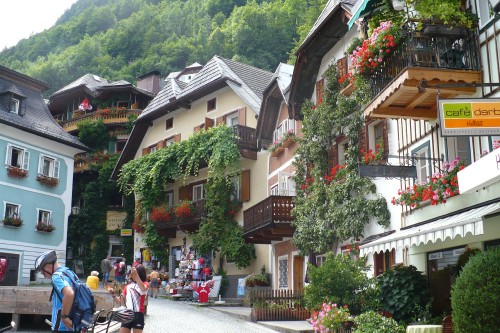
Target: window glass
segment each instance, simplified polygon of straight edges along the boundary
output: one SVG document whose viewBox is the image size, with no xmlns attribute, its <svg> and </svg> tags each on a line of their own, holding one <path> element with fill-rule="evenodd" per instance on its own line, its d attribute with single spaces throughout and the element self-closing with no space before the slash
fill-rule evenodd
<svg viewBox="0 0 500 333">
<path fill-rule="evenodd" d="M 19 216 L 19 206 L 14 204 L 11 204 L 7 203 L 5 209 L 5 218 L 18 218 Z"/>
<path fill-rule="evenodd" d="M 169 191 L 168 193 L 167 191 L 165 198 L 166 202 L 169 207 L 172 207 L 174 202 L 174 198 L 173 195 L 174 195 L 173 191 Z"/>
<path fill-rule="evenodd" d="M 207 112 L 208 112 L 212 111 L 216 109 L 216 100 L 215 98 L 210 100 L 207 103 Z"/>
<path fill-rule="evenodd" d="M 491 4 L 491 0 L 476 0 L 477 5 L 477 9 L 480 20 L 482 26 L 486 25 L 494 16 L 495 14 Z M 492 1 L 495 2 L 497 1 Z"/>
<path fill-rule="evenodd" d="M 278 281 L 278 287 L 281 288 L 288 288 L 288 259 L 286 258 L 282 258 L 278 259 L 278 270 L 279 274 Z"/>
<path fill-rule="evenodd" d="M 420 149 L 414 150 L 412 154 L 415 158 L 415 162 L 417 174 L 417 178 L 418 182 L 427 182 L 430 171 L 430 149 L 428 144 L 424 144 Z"/>
<path fill-rule="evenodd" d="M 231 178 L 231 182 L 233 187 L 233 191 L 231 195 L 231 200 L 238 200 L 240 199 L 241 187 L 241 181 L 239 176 L 237 176 Z"/>
<path fill-rule="evenodd" d="M 448 156 L 447 157 L 448 161 L 452 161 L 458 157 L 461 161 L 465 161 L 466 164 L 470 164 L 470 160 L 469 137 L 465 136 L 461 136 L 459 137 L 449 137 L 446 139 L 447 145 L 447 152 Z"/>
<path fill-rule="evenodd" d="M 226 123 L 228 127 L 232 127 L 238 125 L 238 115 L 237 113 L 233 113 L 227 116 L 226 117 Z"/>
<path fill-rule="evenodd" d="M 347 153 L 349 146 L 348 147 L 348 142 L 343 142 L 338 145 L 338 163 L 339 165 L 343 165 L 347 163 L 346 162 Z"/>
<path fill-rule="evenodd" d="M 52 223 L 51 216 L 51 212 L 42 210 L 39 210 L 38 215 L 38 221 L 39 223 L 50 224 Z"/>
<path fill-rule="evenodd" d="M 201 185 L 197 185 L 193 186 L 193 201 L 196 201 L 204 199 L 204 188 L 203 184 L 199 184 Z"/>
<path fill-rule="evenodd" d="M 10 112 L 15 113 L 17 114 L 19 111 L 19 105 L 20 103 L 18 99 L 12 98 L 10 104 Z"/>
<path fill-rule="evenodd" d="M 154 146 L 149 147 L 149 152 L 152 153 L 157 151 L 157 146 L 156 145 Z"/>
</svg>

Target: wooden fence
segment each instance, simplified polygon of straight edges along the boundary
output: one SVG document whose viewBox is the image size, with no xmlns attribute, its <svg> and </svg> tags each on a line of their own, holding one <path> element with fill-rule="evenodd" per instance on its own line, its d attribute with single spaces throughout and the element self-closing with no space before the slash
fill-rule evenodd
<svg viewBox="0 0 500 333">
<path fill-rule="evenodd" d="M 303 292 L 295 290 L 269 289 L 263 290 L 251 290 L 250 295 L 250 304 L 252 304 L 251 317 L 252 321 L 285 321 L 304 320 L 310 317 L 311 311 L 303 307 Z"/>
</svg>

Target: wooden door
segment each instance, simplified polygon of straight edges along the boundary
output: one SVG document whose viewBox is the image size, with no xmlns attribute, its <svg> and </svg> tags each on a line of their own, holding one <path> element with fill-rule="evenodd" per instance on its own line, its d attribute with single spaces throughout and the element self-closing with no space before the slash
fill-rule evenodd
<svg viewBox="0 0 500 333">
<path fill-rule="evenodd" d="M 294 256 L 293 259 L 293 290 L 303 290 L 304 286 L 304 278 L 303 274 L 304 264 L 304 258 L 300 256 Z"/>
</svg>

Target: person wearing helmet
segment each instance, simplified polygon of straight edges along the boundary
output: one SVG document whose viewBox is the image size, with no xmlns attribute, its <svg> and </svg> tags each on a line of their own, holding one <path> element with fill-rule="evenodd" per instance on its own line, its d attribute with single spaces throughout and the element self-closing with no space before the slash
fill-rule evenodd
<svg viewBox="0 0 500 333">
<path fill-rule="evenodd" d="M 59 297 L 55 295 L 52 298 L 52 331 L 73 331 L 72 322 L 68 315 L 71 309 L 75 295 L 70 283 L 65 280 L 60 274 L 53 274 L 57 272 L 68 271 L 70 270 L 57 262 L 57 256 L 56 251 L 52 250 L 43 253 L 35 261 L 35 273 L 42 273 L 44 277 L 48 279 L 50 278 L 54 287 L 54 292 L 58 293 Z M 61 309 L 60 318 L 58 318 L 58 313 Z"/>
<path fill-rule="evenodd" d="M 114 301 L 120 304 L 124 303 L 127 308 L 133 310 L 134 314 L 134 319 L 128 323 L 122 322 L 120 333 L 130 333 L 132 329 L 134 333 L 141 333 L 144 327 L 144 303 L 149 286 L 148 282 L 146 282 L 147 278 L 146 270 L 143 265 L 140 264 L 131 268 L 130 279 L 130 283 L 126 285 L 120 297 L 116 296 L 112 290 L 109 291 L 113 297 Z"/>
</svg>

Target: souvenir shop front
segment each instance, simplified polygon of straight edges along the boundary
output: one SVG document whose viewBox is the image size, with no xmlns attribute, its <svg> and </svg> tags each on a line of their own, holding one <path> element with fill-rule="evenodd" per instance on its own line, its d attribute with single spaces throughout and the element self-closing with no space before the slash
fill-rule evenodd
<svg viewBox="0 0 500 333">
<path fill-rule="evenodd" d="M 193 248 L 184 246 L 171 247 L 169 266 L 169 272 L 173 272 L 169 281 L 166 287 L 166 291 L 175 299 L 189 299 L 198 300 L 201 302 L 207 302 L 209 294 L 214 286 L 214 282 L 212 278 L 212 258 L 208 256 L 197 255 Z M 217 284 L 220 286 L 220 282 Z"/>
</svg>

